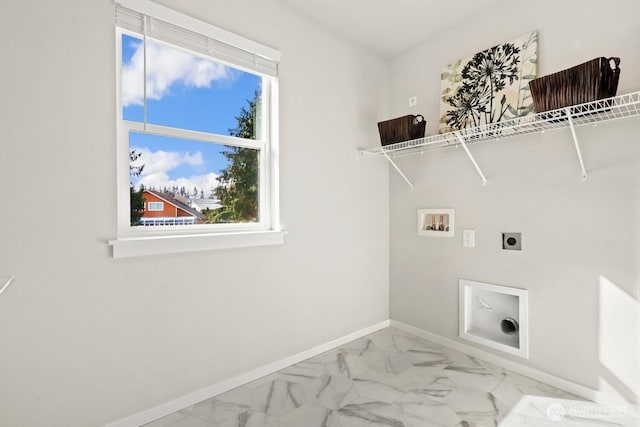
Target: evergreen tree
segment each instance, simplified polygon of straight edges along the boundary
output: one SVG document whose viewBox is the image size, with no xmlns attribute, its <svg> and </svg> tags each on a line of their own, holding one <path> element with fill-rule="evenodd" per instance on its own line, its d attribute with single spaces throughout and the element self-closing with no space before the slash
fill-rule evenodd
<svg viewBox="0 0 640 427">
<path fill-rule="evenodd" d="M 144 188 L 141 184 L 140 190 L 136 191 L 130 182 L 130 223 L 132 226 L 139 225 L 144 212 L 145 202 L 143 195 Z M 144 168 L 144 164 L 140 166 L 134 166 L 131 164 L 143 154 L 137 152 L 134 150 L 130 150 L 130 176 L 139 176 L 142 172 Z"/>
<path fill-rule="evenodd" d="M 227 166 L 217 178 L 219 184 L 213 192 L 223 206 L 214 212 L 211 219 L 214 222 L 253 222 L 258 220 L 258 151 L 253 149 L 229 146 L 222 153 L 229 162 Z M 260 100 L 260 94 L 256 90 L 253 100 L 247 100 L 248 108 L 242 107 L 240 115 L 235 117 L 237 121 L 237 127 L 229 130 L 231 136 L 248 139 L 256 139 L 256 108 Z"/>
</svg>

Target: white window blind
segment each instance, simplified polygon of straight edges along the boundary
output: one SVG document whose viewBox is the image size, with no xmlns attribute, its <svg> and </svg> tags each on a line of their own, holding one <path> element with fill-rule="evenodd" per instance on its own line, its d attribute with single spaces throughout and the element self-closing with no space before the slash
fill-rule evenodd
<svg viewBox="0 0 640 427">
<path fill-rule="evenodd" d="M 149 1 L 141 0 L 121 0 L 116 3 L 116 25 L 121 28 L 204 55 L 236 67 L 265 76 L 277 77 L 278 65 L 281 53 L 275 49 L 260 44 L 193 18 L 179 13 Z"/>
</svg>

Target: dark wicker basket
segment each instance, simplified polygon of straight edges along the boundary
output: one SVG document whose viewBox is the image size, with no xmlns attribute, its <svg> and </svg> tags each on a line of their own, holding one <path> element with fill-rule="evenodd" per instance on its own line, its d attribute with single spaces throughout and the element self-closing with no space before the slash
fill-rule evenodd
<svg viewBox="0 0 640 427">
<path fill-rule="evenodd" d="M 424 137 L 425 132 L 426 122 L 422 115 L 409 115 L 377 123 L 382 144 L 383 146 L 400 142 Z"/>
<path fill-rule="evenodd" d="M 618 84 L 620 72 L 620 58 L 614 57 L 608 58 L 600 57 L 568 69 L 546 76 L 532 80 L 529 84 L 536 113 L 542 112 L 590 102 L 615 96 Z"/>
</svg>

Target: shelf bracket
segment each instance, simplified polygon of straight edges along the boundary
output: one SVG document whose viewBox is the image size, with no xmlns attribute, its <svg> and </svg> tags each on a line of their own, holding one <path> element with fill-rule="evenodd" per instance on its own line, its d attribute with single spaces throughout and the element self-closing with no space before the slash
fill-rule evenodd
<svg viewBox="0 0 640 427">
<path fill-rule="evenodd" d="M 0 294 L 6 290 L 13 281 L 14 280 L 14 276 L 9 276 L 7 277 L 0 277 Z"/>
<path fill-rule="evenodd" d="M 459 131 L 456 131 L 455 134 L 462 146 L 475 168 L 478 174 L 479 174 L 482 179 L 482 185 L 485 186 L 487 185 L 487 180 L 483 173 L 472 154 L 471 153 L 468 148 L 466 142 L 463 137 Z"/>
<path fill-rule="evenodd" d="M 569 125 L 572 135 L 574 143 L 581 169 L 582 175 L 582 180 L 585 181 L 587 180 L 587 173 L 584 164 L 579 144 L 575 130 L 575 128 L 571 114 L 571 108 L 565 108 L 565 112 L 567 116 Z"/>
<path fill-rule="evenodd" d="M 413 185 L 397 165 L 391 158 L 384 150 L 382 152 L 386 158 L 389 162 L 395 169 L 413 191 Z"/>
</svg>

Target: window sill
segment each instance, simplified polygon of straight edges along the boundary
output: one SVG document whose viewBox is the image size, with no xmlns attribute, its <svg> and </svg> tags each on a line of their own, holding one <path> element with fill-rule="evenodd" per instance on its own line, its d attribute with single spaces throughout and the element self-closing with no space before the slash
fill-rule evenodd
<svg viewBox="0 0 640 427">
<path fill-rule="evenodd" d="M 182 253 L 211 250 L 283 244 L 286 231 L 258 231 L 210 234 L 149 237 L 123 238 L 109 241 L 112 248 L 113 258 L 123 258 L 141 256 Z"/>
</svg>

